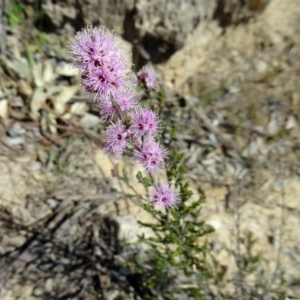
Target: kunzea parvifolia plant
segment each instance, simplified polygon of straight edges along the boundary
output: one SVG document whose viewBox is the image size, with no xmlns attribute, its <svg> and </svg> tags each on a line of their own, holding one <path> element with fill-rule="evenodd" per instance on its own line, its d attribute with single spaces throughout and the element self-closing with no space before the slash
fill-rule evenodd
<svg viewBox="0 0 300 300">
<path fill-rule="evenodd" d="M 82 86 L 85 91 L 94 95 L 94 101 L 99 104 L 101 118 L 107 124 L 104 151 L 108 156 L 114 159 L 119 159 L 125 154 L 131 157 L 133 161 L 143 166 L 148 175 L 144 177 L 140 171 L 137 175 L 139 182 L 145 186 L 147 193 L 147 200 L 140 196 L 141 202 L 145 210 L 153 216 L 156 222 L 151 224 L 139 222 L 142 226 L 151 228 L 156 236 L 148 238 L 140 236 L 139 243 L 147 244 L 151 254 L 148 263 L 149 268 L 140 265 L 138 269 L 144 279 L 143 284 L 146 288 L 144 298 L 157 299 L 151 290 L 157 293 L 173 295 L 182 291 L 198 300 L 205 290 L 204 285 L 204 278 L 210 275 L 206 262 L 206 243 L 199 243 L 199 239 L 213 230 L 202 221 L 198 221 L 203 198 L 193 202 L 186 202 L 192 195 L 188 183 L 184 182 L 184 168 L 180 163 L 183 157 L 182 153 L 174 151 L 169 155 L 165 145 L 161 141 L 166 132 L 164 125 L 164 94 L 158 83 L 157 75 L 152 65 L 146 65 L 136 74 L 132 72 L 131 57 L 126 51 L 118 37 L 108 30 L 102 27 L 87 27 L 76 34 L 74 38 L 69 41 L 68 49 L 74 65 L 78 70 L 82 79 Z M 180 274 L 187 277 L 193 277 L 196 284 L 192 285 L 179 285 L 171 287 L 171 283 L 176 281 L 174 274 Z M 138 100 L 138 89 L 144 90 L 144 97 L 152 98 L 149 106 L 144 106 L 145 101 Z M 166 182 L 159 181 L 157 174 L 160 170 L 165 170 L 166 176 Z M 176 133 L 175 123 L 169 134 L 172 140 Z M 129 184 L 124 170 L 124 176 L 119 177 Z M 153 104 L 153 98 L 157 101 L 157 105 Z M 127 194 L 129 198 L 138 196 Z"/>
</svg>

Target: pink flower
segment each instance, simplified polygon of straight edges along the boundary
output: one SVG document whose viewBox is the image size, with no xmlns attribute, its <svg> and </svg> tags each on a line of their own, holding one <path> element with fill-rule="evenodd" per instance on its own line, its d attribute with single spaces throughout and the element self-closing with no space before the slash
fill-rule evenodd
<svg viewBox="0 0 300 300">
<path fill-rule="evenodd" d="M 150 200 L 153 205 L 158 207 L 162 207 L 169 208 L 169 207 L 173 208 L 177 206 L 179 197 L 178 192 L 170 187 L 169 184 L 163 183 L 159 183 L 154 186 L 150 193 Z"/>
<path fill-rule="evenodd" d="M 115 36 L 110 32 L 102 27 L 98 28 L 94 27 L 89 27 L 77 33 L 74 39 L 69 42 L 69 53 L 74 62 L 75 66 L 79 69 L 82 75 L 84 88 L 89 92 L 94 92 L 106 95 L 115 93 L 120 87 L 126 87 L 133 79 L 129 77 L 130 71 L 130 58 Z"/>
<path fill-rule="evenodd" d="M 150 138 L 151 139 L 146 139 L 140 148 L 134 151 L 133 156 L 135 160 L 142 164 L 149 173 L 153 175 L 163 166 L 167 151 L 159 144 L 154 141 L 154 139 Z"/>
<path fill-rule="evenodd" d="M 98 93 L 105 96 L 108 95 L 112 95 L 118 92 L 118 90 L 122 88 L 127 87 L 128 81 L 125 71 L 120 66 L 121 64 L 115 59 L 110 58 L 103 61 L 103 65 L 92 69 L 86 72 L 83 81 L 83 85 L 86 91 L 91 92 Z"/>
<path fill-rule="evenodd" d="M 106 145 L 104 149 L 105 152 L 109 155 L 115 158 L 120 158 L 124 149 L 126 148 L 127 144 L 126 138 L 130 133 L 125 127 L 120 120 L 116 123 L 111 125 L 107 128 L 106 133 L 106 139 L 107 137 Z"/>
<path fill-rule="evenodd" d="M 103 120 L 105 120 L 109 119 L 113 117 L 113 115 L 117 113 L 117 110 L 114 105 L 112 101 L 110 96 L 104 96 L 103 98 L 102 96 L 100 100 L 99 98 L 100 108 L 100 114 Z"/>
<path fill-rule="evenodd" d="M 137 103 L 134 93 L 129 90 L 125 90 L 120 92 L 115 95 L 114 100 L 119 106 L 121 111 L 128 111 L 134 108 L 134 107 Z"/>
<path fill-rule="evenodd" d="M 152 111 L 151 110 L 142 108 L 142 109 L 137 110 L 136 112 L 132 114 L 132 124 L 131 128 L 133 133 L 138 136 L 149 135 L 153 135 L 157 134 L 158 130 L 159 122 L 157 115 Z"/>
<path fill-rule="evenodd" d="M 118 113 L 118 109 L 122 112 L 128 111 L 132 109 L 137 103 L 134 93 L 129 90 L 124 90 L 126 91 L 121 91 L 117 93 L 113 96 L 107 95 L 100 97 L 96 97 L 96 101 L 100 104 L 100 114 L 103 120 L 105 120 L 109 119 L 113 117 L 113 115 Z"/>
<path fill-rule="evenodd" d="M 138 81 L 138 83 L 144 84 L 145 85 L 147 89 L 154 89 L 157 83 L 157 76 L 155 71 L 152 66 L 148 65 L 146 65 L 137 73 Z"/>
<path fill-rule="evenodd" d="M 101 53 L 98 48 L 102 44 L 101 40 L 105 34 L 105 30 L 102 28 L 98 29 L 93 27 L 89 27 L 81 31 L 76 34 L 75 38 L 70 41 L 68 46 L 69 48 L 69 53 L 71 57 L 74 61 L 75 65 L 82 71 L 90 69 L 92 67 L 103 62 L 98 60 L 102 59 L 101 57 Z M 109 38 L 107 34 L 107 38 Z"/>
</svg>

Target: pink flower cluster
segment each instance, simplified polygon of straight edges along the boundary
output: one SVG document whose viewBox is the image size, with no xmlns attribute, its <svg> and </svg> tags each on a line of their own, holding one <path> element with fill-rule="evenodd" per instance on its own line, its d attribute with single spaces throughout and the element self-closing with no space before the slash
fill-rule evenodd
<svg viewBox="0 0 300 300">
<path fill-rule="evenodd" d="M 104 150 L 107 154 L 115 158 L 120 158 L 125 150 L 132 154 L 133 159 L 144 166 L 152 178 L 163 167 L 167 152 L 165 148 L 156 141 L 159 133 L 160 122 L 158 116 L 151 110 L 147 108 L 139 106 L 134 88 L 137 83 L 148 90 L 154 89 L 157 84 L 157 77 L 155 71 L 151 66 L 147 66 L 141 69 L 135 77 L 131 70 L 130 57 L 122 46 L 115 35 L 103 28 L 89 27 L 76 34 L 75 38 L 70 41 L 69 46 L 69 53 L 74 62 L 75 67 L 79 70 L 82 78 L 82 84 L 85 90 L 96 94 L 95 98 L 100 107 L 100 114 L 103 121 L 110 121 L 111 123 L 106 130 L 106 143 Z M 176 206 L 179 194 L 167 184 L 156 184 L 153 189 L 151 196 L 154 206 L 172 207 Z"/>
<path fill-rule="evenodd" d="M 164 183 L 160 184 L 160 183 L 155 185 L 151 192 L 151 200 L 152 204 L 158 207 L 171 207 L 175 208 L 178 204 L 178 192 L 170 187 L 168 184 Z"/>
<path fill-rule="evenodd" d="M 69 52 L 73 60 L 75 65 L 80 71 L 82 78 L 82 82 L 83 86 L 87 92 L 93 92 L 98 94 L 96 95 L 107 96 L 114 95 L 124 88 L 129 86 L 130 63 L 130 59 L 125 50 L 115 36 L 109 31 L 103 28 L 87 27 L 87 28 L 77 33 L 74 39 L 69 42 Z"/>
<path fill-rule="evenodd" d="M 149 65 L 147 65 L 140 70 L 137 75 L 138 81 L 139 84 L 143 84 L 148 90 L 155 88 L 155 87 L 157 83 L 157 78 L 155 70 Z"/>
</svg>

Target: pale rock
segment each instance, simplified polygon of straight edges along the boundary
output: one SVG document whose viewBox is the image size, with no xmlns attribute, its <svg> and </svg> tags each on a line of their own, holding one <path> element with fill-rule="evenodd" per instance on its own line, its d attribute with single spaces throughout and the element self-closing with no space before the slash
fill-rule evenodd
<svg viewBox="0 0 300 300">
<path fill-rule="evenodd" d="M 78 70 L 74 68 L 72 68 L 70 63 L 64 62 L 59 62 L 56 67 L 55 70 L 55 72 L 59 75 L 69 77 L 73 77 L 77 75 L 78 75 Z"/>
<path fill-rule="evenodd" d="M 89 129 L 97 127 L 101 122 L 101 121 L 100 117 L 94 115 L 89 113 L 87 113 L 81 118 L 80 122 L 83 127 Z"/>
<path fill-rule="evenodd" d="M 8 118 L 8 100 L 6 99 L 1 99 L 0 102 L 0 118 L 5 120 L 6 119 Z"/>
<path fill-rule="evenodd" d="M 43 65 L 43 80 L 45 84 L 48 83 L 52 82 L 54 80 L 55 76 L 52 63 L 50 60 L 46 60 Z"/>
<path fill-rule="evenodd" d="M 1 247 L 3 251 L 4 250 L 7 248 L 14 248 L 23 246 L 26 241 L 26 239 L 25 237 L 20 235 L 21 236 L 11 236 L 3 235 L 0 244 L 0 249 Z"/>
<path fill-rule="evenodd" d="M 23 99 L 19 96 L 14 97 L 12 100 L 11 98 L 10 105 L 12 108 L 16 108 L 20 109 L 20 108 L 24 107 L 24 103 Z"/>
<path fill-rule="evenodd" d="M 6 137 L 8 138 L 5 138 L 4 142 L 6 145 L 11 147 L 19 145 L 24 145 L 25 143 L 25 139 L 22 137 L 11 137 L 13 138 Z"/>
<path fill-rule="evenodd" d="M 5 65 L 8 69 L 12 71 L 16 74 L 18 78 L 26 80 L 30 80 L 32 78 L 31 73 L 31 71 L 28 62 L 23 58 L 24 59 L 19 58 L 21 59 L 8 60 L 8 59 L 4 61 Z"/>
<path fill-rule="evenodd" d="M 252 125 L 252 128 L 251 129 L 255 132 L 261 135 L 264 135 L 266 132 L 265 128 L 263 126 L 257 125 Z"/>
<path fill-rule="evenodd" d="M 41 62 L 38 62 L 38 63 L 34 65 L 31 71 L 33 76 L 35 86 L 38 87 L 42 88 L 46 85 L 45 84 L 43 77 L 43 67 Z"/>
<path fill-rule="evenodd" d="M 72 6 L 67 6 L 69 7 L 60 7 L 61 13 L 68 18 L 73 19 L 77 18 L 76 17 L 76 8 Z"/>
<path fill-rule="evenodd" d="M 228 90 L 229 93 L 232 94 L 236 94 L 240 92 L 241 91 L 240 87 L 235 85 L 231 85 Z"/>
<path fill-rule="evenodd" d="M 252 157 L 258 157 L 259 154 L 261 154 L 264 156 L 268 153 L 269 149 L 269 147 L 265 144 L 265 140 L 261 137 L 260 138 L 259 136 L 252 139 L 249 144 L 242 152 L 242 156 L 245 157 L 251 158 Z"/>
<path fill-rule="evenodd" d="M 23 207 L 17 206 L 13 206 L 11 210 L 12 215 L 15 221 L 15 222 L 19 223 L 23 225 L 28 225 L 34 221 L 34 219 L 31 215 L 29 211 Z"/>
<path fill-rule="evenodd" d="M 8 130 L 9 135 L 12 137 L 21 136 L 19 135 L 23 135 L 27 132 L 26 131 L 21 125 L 19 122 L 15 122 Z"/>
<path fill-rule="evenodd" d="M 48 0 L 44 2 L 43 1 L 42 8 L 45 13 L 49 18 L 52 21 L 50 22 L 56 26 L 60 26 L 63 21 L 63 17 L 61 9 L 61 6 L 58 4 L 53 4 L 52 1 Z"/>
<path fill-rule="evenodd" d="M 49 293 L 52 291 L 53 287 L 53 280 L 52 278 L 48 278 L 45 283 L 45 290 Z"/>
<path fill-rule="evenodd" d="M 278 112 L 273 112 L 270 116 L 269 122 L 268 122 L 267 126 L 266 131 L 269 136 L 276 136 L 278 133 L 280 129 L 280 125 L 282 125 L 280 121 L 280 116 L 276 113 Z"/>
<path fill-rule="evenodd" d="M 73 114 L 70 112 L 66 112 L 68 113 L 65 113 L 60 117 L 65 120 L 70 120 L 72 118 Z"/>
<path fill-rule="evenodd" d="M 98 165 L 102 172 L 104 177 L 111 177 L 112 175 L 112 170 L 115 169 L 116 165 L 118 164 L 120 168 L 118 169 L 122 169 L 123 167 L 123 162 L 121 161 L 115 162 L 104 153 L 103 150 L 99 149 L 98 148 L 95 152 L 94 159 L 95 163 Z"/>
<path fill-rule="evenodd" d="M 49 96 L 59 92 L 60 90 L 61 92 L 62 87 L 57 86 L 53 86 L 46 89 L 45 89 L 42 87 L 40 87 L 36 88 L 32 96 L 30 103 L 31 116 L 34 120 L 38 120 L 40 117 L 40 115 L 39 110 L 42 108 L 46 101 Z"/>
<path fill-rule="evenodd" d="M 253 157 L 257 155 L 258 151 L 258 146 L 256 140 L 252 139 L 254 140 L 251 140 L 249 144 L 242 152 L 242 156 L 245 157 Z"/>
<path fill-rule="evenodd" d="M 36 171 L 40 170 L 42 166 L 41 167 L 41 162 L 35 161 L 37 162 L 35 162 L 28 168 L 32 171 Z"/>
<path fill-rule="evenodd" d="M 109 291 L 106 296 L 107 298 L 107 300 L 114 300 L 118 299 L 123 300 L 123 298 L 122 294 L 118 291 Z"/>
<path fill-rule="evenodd" d="M 110 181 L 111 191 L 115 192 L 119 192 L 122 193 L 123 191 L 123 187 L 122 183 L 118 178 L 114 177 L 112 177 Z"/>
<path fill-rule="evenodd" d="M 242 26 L 228 26 L 224 32 L 217 23 L 209 22 L 207 23 L 202 21 L 187 38 L 183 48 L 173 54 L 167 62 L 159 66 L 158 69 L 163 81 L 170 90 L 181 95 L 185 95 L 188 91 L 192 91 L 194 95 L 199 96 L 218 88 L 225 82 L 227 88 L 231 86 L 239 86 L 243 83 L 249 83 L 249 80 L 261 80 L 262 76 L 274 72 L 275 65 L 272 69 L 269 63 L 270 58 L 268 50 L 265 52 L 257 46 L 261 41 L 268 41 L 273 38 L 276 43 L 272 49 L 276 49 L 278 57 L 282 57 L 287 36 L 293 44 L 298 44 L 297 36 L 299 35 L 298 28 L 300 28 L 299 13 L 300 7 L 297 0 L 289 0 L 285 1 L 277 0 L 272 0 L 266 7 L 264 11 L 254 21 Z M 282 44 L 282 49 L 278 46 Z"/>
<path fill-rule="evenodd" d="M 290 115 L 287 120 L 285 126 L 286 129 L 288 130 L 292 130 L 299 129 L 299 125 L 297 121 L 295 116 L 294 115 Z"/>
<path fill-rule="evenodd" d="M 83 102 L 77 102 L 72 104 L 70 110 L 73 114 L 81 116 L 85 114 L 88 110 L 88 106 L 87 103 Z"/>
<path fill-rule="evenodd" d="M 37 159 L 29 156 L 19 156 L 18 159 L 16 157 L 13 161 L 6 159 L 0 160 L 0 175 L 1 179 L 0 184 L 0 191 L 1 195 L 0 200 L 0 205 L 5 205 L 13 203 L 14 208 L 25 206 L 25 195 L 29 194 L 33 189 L 37 192 L 42 192 L 42 188 L 32 177 L 28 176 L 28 172 L 26 171 L 24 167 L 33 163 Z"/>
<path fill-rule="evenodd" d="M 138 236 L 143 234 L 147 237 L 151 236 L 151 232 L 148 228 L 140 227 L 135 218 L 131 215 L 124 215 L 120 216 L 116 216 L 115 219 L 118 222 L 119 226 L 119 237 L 121 240 L 125 240 L 130 243 L 137 241 L 138 237 Z"/>
<path fill-rule="evenodd" d="M 293 40 L 296 38 L 295 33 L 295 28 L 300 28 L 300 21 L 299 17 L 300 13 L 300 6 L 298 0 L 287 0 L 283 1 L 279 0 L 272 0 L 265 10 L 260 20 L 263 22 L 267 29 L 271 29 L 271 31 L 276 33 L 285 38 L 289 37 Z"/>
<path fill-rule="evenodd" d="M 282 204 L 286 207 L 290 209 L 299 210 L 300 212 L 300 180 L 293 178 L 294 179 L 289 179 L 284 181 L 283 183 L 284 185 L 277 183 L 276 182 L 272 184 L 272 189 L 273 191 L 268 193 L 266 196 L 266 201 L 269 203 L 273 203 L 278 205 L 282 205 Z"/>
<path fill-rule="evenodd" d="M 17 87 L 18 93 L 22 95 L 23 96 L 27 97 L 31 97 L 33 93 L 33 90 L 31 86 L 28 82 L 24 80 L 20 80 L 17 84 Z"/>
<path fill-rule="evenodd" d="M 42 117 L 41 119 L 42 127 L 43 125 L 43 130 L 45 130 L 49 129 L 52 134 L 56 134 L 57 132 L 57 119 L 55 114 L 48 112 L 50 113 L 45 112 Z"/>
<path fill-rule="evenodd" d="M 46 202 L 49 206 L 51 209 L 55 209 L 58 205 L 58 204 L 57 200 L 56 200 L 52 198 L 48 198 L 46 201 Z"/>
<path fill-rule="evenodd" d="M 267 72 L 268 70 L 268 65 L 265 60 L 258 58 L 254 60 L 254 65 L 257 72 L 263 74 Z"/>
<path fill-rule="evenodd" d="M 12 300 L 17 298 L 24 299 L 28 299 L 32 300 L 37 299 L 32 295 L 33 293 L 34 285 L 32 284 L 28 284 L 24 285 L 22 284 L 18 284 L 14 286 L 11 292 L 11 298 L 5 298 L 5 297 L 2 299 L 10 299 Z"/>
<path fill-rule="evenodd" d="M 63 88 L 58 94 L 53 97 L 54 99 L 54 108 L 57 113 L 62 114 L 64 113 L 66 109 L 66 105 L 69 100 L 76 94 L 79 89 L 79 85 L 75 85 L 71 86 L 68 86 Z"/>
<path fill-rule="evenodd" d="M 43 289 L 42 288 L 38 288 L 38 287 L 34 289 L 33 294 L 38 297 L 41 297 L 44 293 Z"/>
</svg>

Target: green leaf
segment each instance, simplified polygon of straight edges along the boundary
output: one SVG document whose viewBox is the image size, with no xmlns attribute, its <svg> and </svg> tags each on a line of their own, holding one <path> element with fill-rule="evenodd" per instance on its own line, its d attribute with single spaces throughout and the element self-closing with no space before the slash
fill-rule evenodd
<svg viewBox="0 0 300 300">
<path fill-rule="evenodd" d="M 59 56 L 64 59 L 68 60 L 69 58 L 68 54 L 61 48 L 55 45 L 53 45 L 49 43 L 47 43 L 47 47 L 53 51 Z"/>
<path fill-rule="evenodd" d="M 172 127 L 171 132 L 171 137 L 173 140 L 176 136 L 177 132 L 177 126 L 175 123 Z"/>
<path fill-rule="evenodd" d="M 14 27 L 22 22 L 23 6 L 19 3 L 15 1 L 12 1 L 11 3 L 11 7 L 7 12 L 8 25 L 13 28 Z"/>
<path fill-rule="evenodd" d="M 26 42 L 26 51 L 28 63 L 30 67 L 31 71 L 32 70 L 35 68 L 35 63 L 34 59 L 33 54 L 30 50 L 28 45 Z"/>
</svg>

